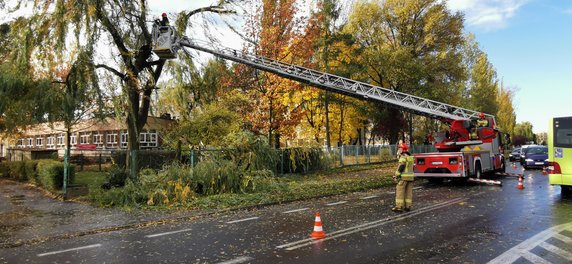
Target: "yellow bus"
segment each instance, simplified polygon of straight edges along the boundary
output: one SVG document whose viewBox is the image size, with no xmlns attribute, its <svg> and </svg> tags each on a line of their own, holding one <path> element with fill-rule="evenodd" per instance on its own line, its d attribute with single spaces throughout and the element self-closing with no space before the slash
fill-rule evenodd
<svg viewBox="0 0 572 264">
<path fill-rule="evenodd" d="M 549 184 L 554 185 L 561 185 L 561 194 L 566 195 L 572 194 L 572 116 L 570 117 L 565 117 L 551 118 L 548 131 L 548 162 Z"/>
</svg>

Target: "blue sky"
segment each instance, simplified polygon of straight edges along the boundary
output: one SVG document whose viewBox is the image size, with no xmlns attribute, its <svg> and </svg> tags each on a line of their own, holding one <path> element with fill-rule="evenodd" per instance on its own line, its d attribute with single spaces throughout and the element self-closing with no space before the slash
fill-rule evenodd
<svg viewBox="0 0 572 264">
<path fill-rule="evenodd" d="M 465 24 L 466 31 L 473 32 L 482 50 L 488 54 L 490 60 L 497 70 L 498 77 L 502 79 L 504 85 L 516 90 L 513 102 L 518 122 L 528 121 L 532 123 L 534 133 L 547 131 L 549 118 L 556 116 L 572 116 L 572 0 L 451 0 L 448 5 L 453 9 L 463 11 L 466 19 Z"/>
</svg>

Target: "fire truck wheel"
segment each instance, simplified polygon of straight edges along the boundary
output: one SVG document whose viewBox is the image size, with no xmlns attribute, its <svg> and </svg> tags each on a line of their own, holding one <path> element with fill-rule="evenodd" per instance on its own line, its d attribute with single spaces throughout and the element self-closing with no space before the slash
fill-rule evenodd
<svg viewBox="0 0 572 264">
<path fill-rule="evenodd" d="M 475 177 L 478 179 L 480 179 L 482 174 L 481 166 L 479 162 L 477 162 L 475 166 Z"/>
</svg>

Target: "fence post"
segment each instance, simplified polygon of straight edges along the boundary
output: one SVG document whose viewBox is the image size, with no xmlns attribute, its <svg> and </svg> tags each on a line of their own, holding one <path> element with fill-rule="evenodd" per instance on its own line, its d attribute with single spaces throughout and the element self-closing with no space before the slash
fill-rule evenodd
<svg viewBox="0 0 572 264">
<path fill-rule="evenodd" d="M 66 147 L 64 154 L 64 163 L 63 188 L 63 200 L 66 200 L 67 196 L 67 185 L 69 166 L 68 158 L 69 154 L 68 150 Z"/>
<path fill-rule="evenodd" d="M 342 144 L 340 148 L 341 149 L 340 154 L 341 152 L 340 156 L 340 160 L 341 166 L 344 166 L 344 161 L 343 163 L 344 157 L 344 145 Z"/>
<path fill-rule="evenodd" d="M 103 154 L 99 153 L 99 157 L 98 161 L 99 165 L 99 170 L 101 173 L 102 169 L 102 155 Z"/>
<path fill-rule="evenodd" d="M 355 156 L 356 164 L 359 164 L 359 149 L 358 145 L 354 145 L 355 147 Z"/>
<path fill-rule="evenodd" d="M 191 149 L 191 154 L 190 152 L 191 156 L 190 154 L 191 162 L 191 167 L 194 168 L 194 149 Z"/>
<path fill-rule="evenodd" d="M 280 149 L 281 151 L 280 160 L 281 158 L 281 174 L 284 174 L 284 149 Z"/>
<path fill-rule="evenodd" d="M 371 145 L 369 145 L 367 146 L 368 152 L 368 164 L 371 164 Z"/>
</svg>

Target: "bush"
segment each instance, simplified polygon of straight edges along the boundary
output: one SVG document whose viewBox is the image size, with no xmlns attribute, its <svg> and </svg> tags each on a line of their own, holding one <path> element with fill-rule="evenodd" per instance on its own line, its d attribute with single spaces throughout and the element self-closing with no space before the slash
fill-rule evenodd
<svg viewBox="0 0 572 264">
<path fill-rule="evenodd" d="M 28 181 L 34 183 L 34 184 L 38 184 L 39 183 L 38 178 L 37 166 L 39 162 L 39 160 L 27 160 L 25 161 L 24 162 L 24 174 L 25 174 Z"/>
<path fill-rule="evenodd" d="M 176 158 L 176 151 L 160 150 L 140 150 L 135 152 L 137 152 L 138 158 L 139 168 L 150 168 L 158 170 L 162 168 L 166 164 L 173 162 Z M 113 164 L 114 164 L 121 168 L 126 168 L 126 157 L 127 151 L 115 151 L 111 153 L 111 157 Z"/>
<path fill-rule="evenodd" d="M 9 163 L 8 162 L 9 173 L 9 177 L 15 180 L 24 181 L 28 180 L 27 179 L 25 171 L 25 165 L 24 161 L 14 161 Z"/>
<path fill-rule="evenodd" d="M 37 175 L 39 184 L 43 187 L 51 191 L 55 191 L 61 189 L 63 186 L 63 178 L 64 166 L 62 162 L 51 160 L 40 160 L 37 165 Z M 75 166 L 70 164 L 68 175 L 68 182 L 73 182 L 75 175 Z"/>
<path fill-rule="evenodd" d="M 242 183 L 242 175 L 243 171 L 235 164 L 231 161 L 227 160 L 206 160 L 200 162 L 193 170 L 193 180 L 197 182 L 197 187 L 195 191 L 199 194 L 208 195 L 226 193 L 235 193 L 243 191 L 241 187 L 243 184 L 247 186 L 249 183 Z M 246 177 L 244 181 L 250 181 Z"/>
<path fill-rule="evenodd" d="M 118 188 L 114 187 L 108 190 L 105 190 L 100 188 L 96 188 L 90 191 L 89 195 L 91 200 L 101 207 L 124 206 L 131 206 L 144 204 L 147 199 L 146 193 L 142 189 L 138 184 L 134 183 L 130 180 L 127 180 L 124 187 Z"/>
<path fill-rule="evenodd" d="M 0 163 L 0 177 L 5 178 L 9 178 L 10 176 L 10 171 L 8 166 L 7 163 Z"/>
<path fill-rule="evenodd" d="M 277 171 L 284 173 L 306 173 L 321 170 L 327 169 L 331 166 L 331 161 L 329 157 L 319 148 L 290 148 L 286 149 L 282 149 L 280 153 L 280 161 L 278 164 Z"/>
<path fill-rule="evenodd" d="M 128 177 L 128 173 L 127 172 L 123 167 L 119 166 L 114 166 L 110 168 L 109 173 L 107 177 L 106 182 L 102 187 L 105 189 L 109 189 L 112 187 L 121 187 L 125 186 L 126 181 Z"/>
<path fill-rule="evenodd" d="M 275 149 L 271 148 L 266 138 L 261 136 L 256 136 L 250 132 L 246 131 L 242 131 L 242 132 L 230 134 L 224 139 L 225 153 L 225 159 L 233 161 L 237 165 L 242 167 L 246 170 L 273 170 L 278 162 L 280 161 Z"/>
</svg>

